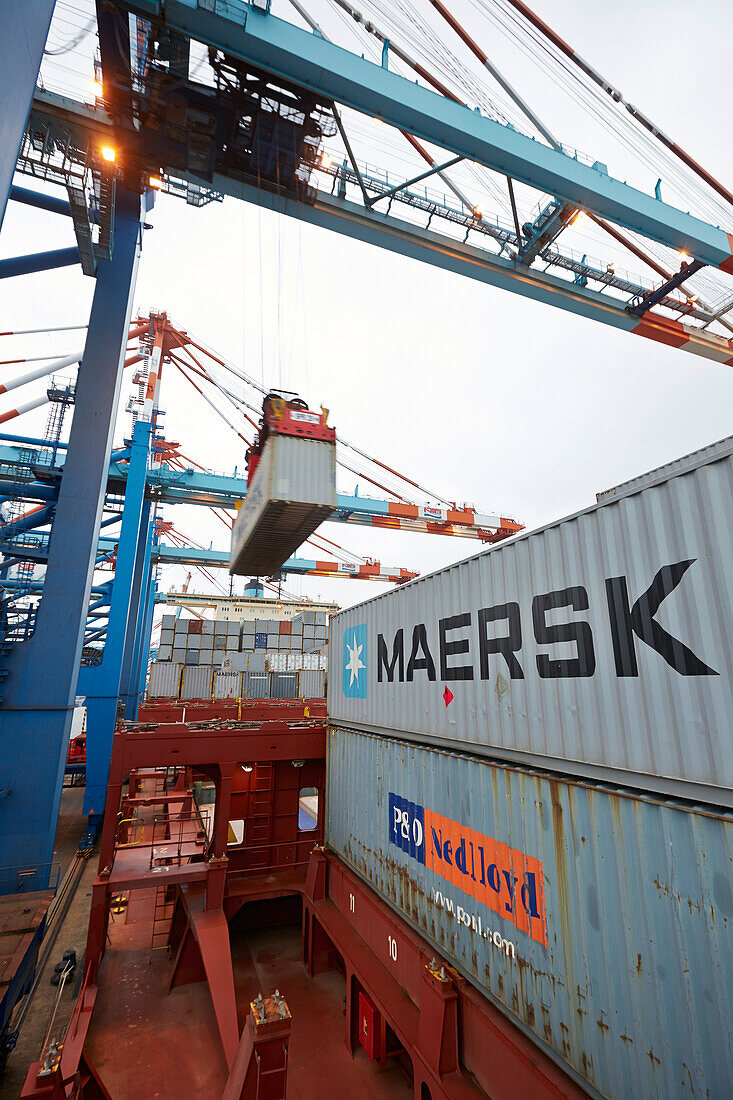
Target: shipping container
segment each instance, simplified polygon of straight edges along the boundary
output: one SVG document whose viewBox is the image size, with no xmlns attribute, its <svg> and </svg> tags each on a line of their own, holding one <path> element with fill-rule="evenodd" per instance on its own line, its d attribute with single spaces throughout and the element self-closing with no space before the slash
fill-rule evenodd
<svg viewBox="0 0 733 1100">
<path fill-rule="evenodd" d="M 258 631 L 255 635 L 255 649 L 266 649 L 267 645 L 267 634 Z"/>
<path fill-rule="evenodd" d="M 147 693 L 148 698 L 177 698 L 179 694 L 182 667 L 181 663 L 165 662 L 153 662 L 150 667 L 150 674 Z"/>
<path fill-rule="evenodd" d="M 200 662 L 200 650 L 187 649 L 185 652 L 185 664 L 188 666 L 198 666 Z"/>
<path fill-rule="evenodd" d="M 213 663 L 216 668 L 221 668 L 227 657 L 227 651 L 223 649 L 216 649 L 213 653 Z"/>
<path fill-rule="evenodd" d="M 278 699 L 292 699 L 298 697 L 298 672 L 291 672 L 278 671 L 271 674 L 271 697 Z"/>
<path fill-rule="evenodd" d="M 211 665 L 206 666 L 190 667 L 185 668 L 180 696 L 183 699 L 206 699 L 212 697 L 212 682 L 213 670 Z"/>
<path fill-rule="evenodd" d="M 237 698 L 241 697 L 242 679 L 242 672 L 220 671 L 214 672 L 214 689 L 213 694 L 216 699 Z"/>
<path fill-rule="evenodd" d="M 163 614 L 161 621 L 161 630 L 174 630 L 176 623 L 175 614 Z"/>
<path fill-rule="evenodd" d="M 158 661 L 172 661 L 173 649 L 172 645 L 160 643 L 158 654 Z"/>
<path fill-rule="evenodd" d="M 449 746 L 461 746 L 487 755 L 729 806 L 733 802 L 733 449 L 730 445 L 668 479 L 602 502 L 557 523 L 518 536 L 479 555 L 345 611 L 331 619 L 330 715 L 337 722 Z"/>
<path fill-rule="evenodd" d="M 242 684 L 242 697 L 253 698 L 270 698 L 270 674 L 266 672 L 254 672 L 248 671 L 243 673 Z"/>
<path fill-rule="evenodd" d="M 272 575 L 336 508 L 336 474 L 335 443 L 272 433 L 267 440 L 244 501 L 238 512 L 232 534 L 230 572 L 239 574 Z"/>
<path fill-rule="evenodd" d="M 227 629 L 223 632 L 236 637 L 239 637 L 240 633 L 240 623 L 236 621 L 227 621 L 225 625 Z"/>
<path fill-rule="evenodd" d="M 215 624 L 213 620 L 204 620 L 202 623 L 202 633 L 204 636 L 209 635 L 213 635 L 215 632 Z"/>
<path fill-rule="evenodd" d="M 599 502 L 612 497 L 617 497 L 631 491 L 646 487 L 654 482 L 667 479 L 691 467 L 718 457 L 733 446 L 733 435 L 724 439 L 697 450 L 618 485 L 610 489 L 597 494 L 596 498 Z"/>
<path fill-rule="evenodd" d="M 325 672 L 320 670 L 303 670 L 298 673 L 298 693 L 301 698 L 320 698 L 325 696 Z"/>
<path fill-rule="evenodd" d="M 256 631 L 256 624 L 255 620 L 245 620 L 243 624 L 243 633 L 250 635 L 254 635 Z"/>
<path fill-rule="evenodd" d="M 175 638 L 175 634 L 173 629 L 161 629 L 160 636 L 160 644 L 163 644 L 172 646 Z"/>
<path fill-rule="evenodd" d="M 733 894 L 731 890 L 733 816 L 569 779 L 563 780 L 519 766 L 492 764 L 487 759 L 332 727 L 328 744 L 327 843 L 453 965 L 595 1095 L 613 1100 L 661 1100 L 685 1096 L 723 1100 L 731 1095 L 733 1060 L 730 1031 L 733 1014 Z"/>
</svg>

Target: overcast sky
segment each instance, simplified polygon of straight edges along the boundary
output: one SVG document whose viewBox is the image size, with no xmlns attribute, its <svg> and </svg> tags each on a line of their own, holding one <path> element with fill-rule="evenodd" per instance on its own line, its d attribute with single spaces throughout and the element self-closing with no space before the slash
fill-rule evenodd
<svg viewBox="0 0 733 1100">
<path fill-rule="evenodd" d="M 322 231 L 271 215 L 230 199 L 198 211 L 162 196 L 150 219 L 135 297 L 138 309 L 166 309 L 177 324 L 266 383 L 301 392 L 312 406 L 326 405 L 338 432 L 447 497 L 536 526 L 590 504 L 598 491 L 730 433 L 733 378 L 730 369 Z M 733 153 L 728 139 L 733 78 L 729 59 L 733 12 L 727 0 L 704 0 L 693 8 L 677 0 L 620 0 L 605 6 L 580 0 L 534 0 L 536 11 L 725 184 L 733 181 Z M 86 322 L 93 284 L 75 269 L 6 280 L 0 294 L 0 330 Z M 242 446 L 179 376 L 162 381 L 167 435 L 201 464 L 222 472 L 243 465 Z M 479 544 L 467 540 L 388 533 L 331 523 L 323 533 L 360 553 L 422 573 L 475 552 Z M 70 222 L 10 204 L 0 242 L 3 257 L 73 244 Z M 381 590 L 372 583 L 290 578 L 289 589 L 349 605 Z M 226 545 L 225 528 L 205 509 L 166 508 L 166 516 L 202 544 Z M 2 341 L 0 358 L 66 351 L 78 343 L 74 335 Z M 43 410 L 12 423 L 30 436 L 44 432 Z M 177 567 L 162 571 L 161 587 L 180 586 L 187 570 Z M 578 144 L 604 161 L 604 133 L 596 127 L 596 143 L 589 150 L 587 133 Z M 194 574 L 193 587 L 209 590 L 203 578 Z M 128 429 L 129 417 L 120 414 L 119 435 Z M 532 99 L 532 73 L 521 90 Z M 610 162 L 611 175 L 625 176 Z M 317 556 L 305 545 L 302 556 Z"/>
</svg>

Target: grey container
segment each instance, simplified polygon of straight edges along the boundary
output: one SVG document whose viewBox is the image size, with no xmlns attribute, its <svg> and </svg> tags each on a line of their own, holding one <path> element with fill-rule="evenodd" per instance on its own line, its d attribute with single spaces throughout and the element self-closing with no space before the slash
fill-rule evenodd
<svg viewBox="0 0 733 1100">
<path fill-rule="evenodd" d="M 202 636 L 213 635 L 215 632 L 215 624 L 213 620 L 204 620 L 202 623 Z"/>
<path fill-rule="evenodd" d="M 227 651 L 223 649 L 216 649 L 213 653 L 213 663 L 216 668 L 220 668 L 227 657 Z"/>
<path fill-rule="evenodd" d="M 175 621 L 174 633 L 177 635 L 188 635 L 188 624 L 190 620 L 179 619 Z"/>
<path fill-rule="evenodd" d="M 150 674 L 147 692 L 148 698 L 177 698 L 179 693 L 182 665 L 178 663 L 166 662 L 152 662 L 150 669 Z"/>
<path fill-rule="evenodd" d="M 279 434 L 272 432 L 266 442 L 256 470 L 249 484 L 245 500 L 237 515 L 232 533 L 230 572 L 237 574 L 272 575 L 336 508 L 336 443 Z"/>
<path fill-rule="evenodd" d="M 185 662 L 186 652 L 185 648 L 174 647 L 172 653 L 172 661 L 183 664 Z"/>
<path fill-rule="evenodd" d="M 242 684 L 242 697 L 253 698 L 270 698 L 270 674 L 266 672 L 254 672 L 248 671 L 243 673 Z"/>
<path fill-rule="evenodd" d="M 279 635 L 279 646 L 280 650 L 289 650 L 292 648 L 291 635 Z"/>
<path fill-rule="evenodd" d="M 160 636 L 160 645 L 173 645 L 175 634 L 173 629 L 161 629 Z"/>
<path fill-rule="evenodd" d="M 302 636 L 303 630 L 303 622 L 301 616 L 297 616 L 292 619 L 291 624 L 291 636 L 298 635 Z"/>
<path fill-rule="evenodd" d="M 461 746 L 490 756 L 730 806 L 733 797 L 733 452 L 732 446 L 666 480 L 603 502 L 554 524 L 518 536 L 468 560 L 332 617 L 329 674 L 331 719 L 342 724 L 394 733 L 435 744 Z"/>
<path fill-rule="evenodd" d="M 280 637 L 279 633 L 269 633 L 267 636 L 267 649 L 275 650 L 279 648 L 279 643 Z"/>
<path fill-rule="evenodd" d="M 189 634 L 187 637 L 187 650 L 197 650 L 202 648 L 201 641 L 203 635 L 193 634 Z"/>
<path fill-rule="evenodd" d="M 264 673 L 266 670 L 266 657 L 264 649 L 246 653 L 241 655 L 243 671 Z"/>
<path fill-rule="evenodd" d="M 245 620 L 242 625 L 242 629 L 244 634 L 254 636 L 256 629 L 256 620 Z"/>
<path fill-rule="evenodd" d="M 158 652 L 158 661 L 172 661 L 173 648 L 172 645 L 164 644 L 160 644 Z"/>
<path fill-rule="evenodd" d="M 244 634 L 242 637 L 242 651 L 254 651 L 254 634 Z"/>
<path fill-rule="evenodd" d="M 226 624 L 226 633 L 239 638 L 241 627 L 240 621 L 231 620 L 227 620 L 225 626 Z"/>
<path fill-rule="evenodd" d="M 303 622 L 305 626 L 314 626 L 316 622 L 316 613 L 312 611 L 307 611 L 303 613 Z"/>
<path fill-rule="evenodd" d="M 292 699 L 298 697 L 298 678 L 297 673 L 280 672 L 272 672 L 271 697 L 281 699 Z"/>
<path fill-rule="evenodd" d="M 199 665 L 206 665 L 210 666 L 213 665 L 213 650 L 200 650 L 199 653 Z"/>
<path fill-rule="evenodd" d="M 235 652 L 239 650 L 239 635 L 226 635 L 226 647 L 227 651 L 233 651 Z"/>
<path fill-rule="evenodd" d="M 303 698 L 322 698 L 325 694 L 325 672 L 317 670 L 303 670 L 298 673 L 298 695 Z"/>
<path fill-rule="evenodd" d="M 220 649 L 226 649 L 227 643 L 227 635 L 223 633 L 216 633 L 214 637 L 214 644 L 215 648 Z"/>
<path fill-rule="evenodd" d="M 598 1098 L 658 1100 L 681 1096 L 728 1097 L 733 1076 L 733 1053 L 729 1031 L 733 1010 L 730 867 L 733 827 L 731 815 L 696 810 L 491 762 L 484 759 L 333 728 L 328 741 L 327 843 L 449 961 Z"/>
<path fill-rule="evenodd" d="M 328 615 L 324 612 L 315 612 L 315 625 L 325 627 L 328 622 Z"/>
<path fill-rule="evenodd" d="M 256 620 L 256 628 L 255 633 L 267 633 L 268 621 L 266 620 Z"/>
<path fill-rule="evenodd" d="M 733 435 L 697 450 L 620 484 L 608 490 L 597 494 L 597 501 L 601 502 L 613 497 L 617 497 L 646 487 L 657 481 L 665 480 L 703 462 L 707 462 L 718 457 L 733 447 Z"/>
<path fill-rule="evenodd" d="M 212 697 L 212 678 L 213 672 L 211 666 L 188 667 L 184 670 L 182 687 L 180 695 L 181 699 L 207 699 Z"/>
<path fill-rule="evenodd" d="M 188 666 L 198 666 L 200 663 L 201 651 L 199 650 L 187 649 L 185 657 L 185 664 Z"/>
<path fill-rule="evenodd" d="M 174 630 L 176 622 L 175 615 L 173 614 L 163 614 L 161 621 L 161 630 Z"/>
<path fill-rule="evenodd" d="M 214 673 L 214 689 L 213 694 L 216 699 L 238 698 L 241 696 L 242 676 L 242 672 L 226 672 L 218 671 Z"/>
</svg>

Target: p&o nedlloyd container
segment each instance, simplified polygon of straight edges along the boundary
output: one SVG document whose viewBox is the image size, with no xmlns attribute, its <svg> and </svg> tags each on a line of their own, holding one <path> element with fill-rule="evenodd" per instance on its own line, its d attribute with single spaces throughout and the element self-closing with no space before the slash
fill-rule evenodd
<svg viewBox="0 0 733 1100">
<path fill-rule="evenodd" d="M 472 752 L 718 805 L 733 805 L 733 442 L 729 439 L 647 478 L 637 479 L 584 510 L 534 531 L 525 532 L 470 559 L 353 607 L 331 619 L 329 712 L 334 723 Z"/>
<path fill-rule="evenodd" d="M 481 757 L 331 726 L 328 743 L 327 844 L 430 942 L 443 960 L 457 969 L 595 1096 L 617 1100 L 668 1100 L 686 1097 L 728 1100 L 733 1079 L 733 971 L 731 861 L 733 854 L 733 818 L 730 813 L 577 779 L 555 777 L 520 765 L 497 764 Z"/>
</svg>

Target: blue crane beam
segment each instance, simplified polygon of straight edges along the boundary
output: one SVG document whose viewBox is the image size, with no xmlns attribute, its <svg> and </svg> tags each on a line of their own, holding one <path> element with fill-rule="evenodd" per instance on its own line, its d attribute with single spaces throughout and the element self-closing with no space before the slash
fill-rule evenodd
<svg viewBox="0 0 733 1100">
<path fill-rule="evenodd" d="M 677 250 L 682 250 L 704 263 L 733 272 L 733 248 L 731 235 L 609 176 L 602 164 L 591 166 L 466 107 L 303 29 L 252 8 L 218 7 L 216 11 L 182 0 L 138 0 L 127 5 L 131 10 L 162 21 L 170 29 L 214 47 L 320 96 L 379 118 L 443 148 L 593 213 Z"/>
</svg>

